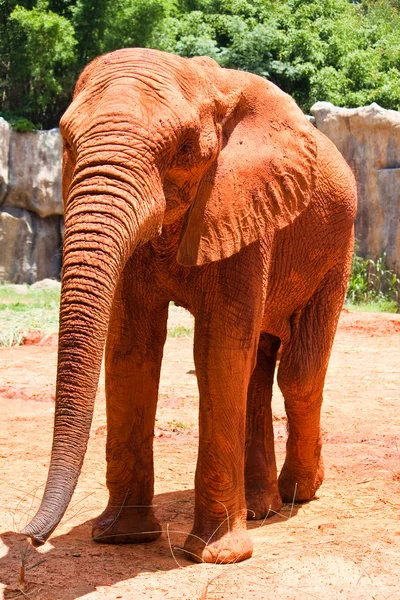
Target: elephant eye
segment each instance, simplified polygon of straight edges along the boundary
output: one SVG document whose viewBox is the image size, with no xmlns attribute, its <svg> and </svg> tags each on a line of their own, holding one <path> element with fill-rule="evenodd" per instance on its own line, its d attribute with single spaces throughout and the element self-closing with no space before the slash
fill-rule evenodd
<svg viewBox="0 0 400 600">
<path fill-rule="evenodd" d="M 75 153 L 74 148 L 70 142 L 64 138 L 63 143 L 63 149 L 71 156 L 75 156 Z"/>
<path fill-rule="evenodd" d="M 178 152 L 179 155 L 184 155 L 189 156 L 193 154 L 195 149 L 194 148 L 194 142 L 192 141 L 186 141 L 180 148 Z"/>
<path fill-rule="evenodd" d="M 197 148 L 195 140 L 190 139 L 186 139 L 176 150 L 174 161 L 174 166 L 185 169 L 189 167 L 196 159 L 198 155 L 198 146 Z"/>
<path fill-rule="evenodd" d="M 205 166 L 214 158 L 218 148 L 218 141 L 214 129 L 211 131 L 206 130 L 202 136 L 198 130 L 194 134 L 192 130 L 190 137 L 185 137 L 177 148 L 174 160 L 174 165 L 177 167 L 190 170 L 196 166 L 197 167 Z"/>
</svg>

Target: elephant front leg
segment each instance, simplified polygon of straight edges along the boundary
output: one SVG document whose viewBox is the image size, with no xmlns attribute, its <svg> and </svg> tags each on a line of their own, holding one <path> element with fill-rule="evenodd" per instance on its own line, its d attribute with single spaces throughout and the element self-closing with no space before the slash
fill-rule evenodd
<svg viewBox="0 0 400 600">
<path fill-rule="evenodd" d="M 124 291 L 128 284 L 123 284 L 116 298 L 109 328 L 105 360 L 106 364 L 107 442 L 106 452 L 107 462 L 107 485 L 109 492 L 109 501 L 106 509 L 95 522 L 92 534 L 95 541 L 115 544 L 148 542 L 157 539 L 161 534 L 161 527 L 153 512 L 152 503 L 154 491 L 153 444 L 154 429 L 162 353 L 166 335 L 168 308 L 160 309 L 150 308 L 129 295 L 130 290 Z M 148 306 L 150 298 L 149 294 L 146 301 Z"/>
<path fill-rule="evenodd" d="M 244 349 L 230 348 L 226 345 L 214 344 L 207 334 L 203 336 L 201 324 L 196 323 L 195 348 L 195 362 L 200 394 L 199 441 L 199 450 L 195 481 L 195 516 L 193 528 L 186 541 L 184 549 L 189 559 L 201 562 L 224 563 L 233 563 L 249 558 L 252 554 L 252 544 L 246 529 L 246 506 L 244 488 L 244 462 L 247 390 L 251 373 L 254 366 L 255 346 Z"/>
<path fill-rule="evenodd" d="M 263 519 L 280 511 L 282 503 L 278 488 L 277 473 L 274 444 L 274 437 L 271 406 L 273 381 L 276 362 L 276 354 L 279 348 L 279 339 L 262 333 L 260 339 L 257 357 L 257 363 L 252 375 L 249 387 L 247 405 L 246 453 L 245 458 L 245 481 L 247 512 L 247 519 Z"/>
</svg>

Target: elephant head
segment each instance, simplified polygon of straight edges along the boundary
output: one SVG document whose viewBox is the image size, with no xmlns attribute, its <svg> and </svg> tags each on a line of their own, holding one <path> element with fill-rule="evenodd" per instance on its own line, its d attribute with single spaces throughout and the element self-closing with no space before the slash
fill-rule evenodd
<svg viewBox="0 0 400 600">
<path fill-rule="evenodd" d="M 159 235 L 163 227 L 180 225 L 181 229 L 176 261 L 187 268 L 226 258 L 273 230 L 283 228 L 305 209 L 311 198 L 315 166 L 315 144 L 311 126 L 291 99 L 262 78 L 246 73 L 223 69 L 208 58 L 186 59 L 148 49 L 125 49 L 98 58 L 85 69 L 78 82 L 72 103 L 62 118 L 60 127 L 64 141 L 63 170 L 63 192 L 65 208 L 65 226 L 54 437 L 48 478 L 42 502 L 37 514 L 23 530 L 38 545 L 44 543 L 61 519 L 68 505 L 77 482 L 87 445 L 111 307 L 117 282 L 126 262 L 138 246 Z"/>
</svg>

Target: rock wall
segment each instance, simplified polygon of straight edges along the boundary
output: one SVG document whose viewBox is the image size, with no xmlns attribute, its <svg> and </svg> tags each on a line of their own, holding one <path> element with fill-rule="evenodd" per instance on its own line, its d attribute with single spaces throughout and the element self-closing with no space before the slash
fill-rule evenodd
<svg viewBox="0 0 400 600">
<path fill-rule="evenodd" d="M 377 259 L 383 252 L 387 253 L 388 266 L 400 276 L 400 112 L 384 109 L 375 103 L 369 106 L 353 109 L 339 108 L 325 102 L 319 102 L 312 107 L 311 112 L 315 119 L 315 126 L 332 140 L 343 155 L 355 174 L 358 188 L 358 207 L 355 230 L 360 253 L 366 257 Z"/>
<path fill-rule="evenodd" d="M 15 133 L 7 122 L 0 118 L 0 281 L 10 281 L 16 283 L 32 283 L 41 279 L 58 277 L 60 272 L 63 223 L 62 215 L 63 209 L 61 193 L 61 164 L 62 142 L 58 130 L 43 131 L 32 133 Z M 311 111 L 317 127 L 334 142 L 355 173 L 358 185 L 359 204 L 356 222 L 356 236 L 361 254 L 376 259 L 386 250 L 389 267 L 400 274 L 400 113 L 383 109 L 376 104 L 355 109 L 338 108 L 329 103 L 319 102 L 312 107 Z"/>
<path fill-rule="evenodd" d="M 61 163 L 62 149 L 61 137 L 58 130 L 21 133 L 14 132 L 8 123 L 0 117 L 0 281 L 9 281 L 15 283 L 32 283 L 41 279 L 59 277 L 61 267 L 62 227 Z"/>
</svg>

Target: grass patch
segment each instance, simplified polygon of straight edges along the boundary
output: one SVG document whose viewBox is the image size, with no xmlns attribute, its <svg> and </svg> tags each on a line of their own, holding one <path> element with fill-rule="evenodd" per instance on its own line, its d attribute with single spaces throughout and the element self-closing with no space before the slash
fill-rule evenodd
<svg viewBox="0 0 400 600">
<path fill-rule="evenodd" d="M 21 344 L 25 332 L 35 330 L 39 330 L 48 333 L 54 332 L 58 330 L 60 293 L 59 289 L 39 289 L 29 286 L 16 286 L 8 284 L 0 284 L 0 346 L 9 346 Z"/>
<path fill-rule="evenodd" d="M 355 312 L 369 312 L 374 313 L 378 312 L 391 313 L 395 313 L 399 312 L 399 308 L 397 303 L 389 300 L 383 300 L 381 301 L 372 301 L 368 303 L 354 304 L 350 302 L 345 302 L 345 308 Z"/>
<path fill-rule="evenodd" d="M 58 331 L 59 321 L 59 313 L 60 293 L 59 289 L 38 289 L 33 286 L 24 285 L 0 284 L 0 346 L 13 346 L 21 344 L 25 333 L 29 331 L 37 330 L 46 334 Z M 188 337 L 193 337 L 193 328 L 179 325 L 168 328 L 168 335 L 173 338 Z"/>
<path fill-rule="evenodd" d="M 180 325 L 179 325 L 169 328 L 168 329 L 168 336 L 173 338 L 188 337 L 192 337 L 193 335 L 193 329 Z"/>
</svg>

